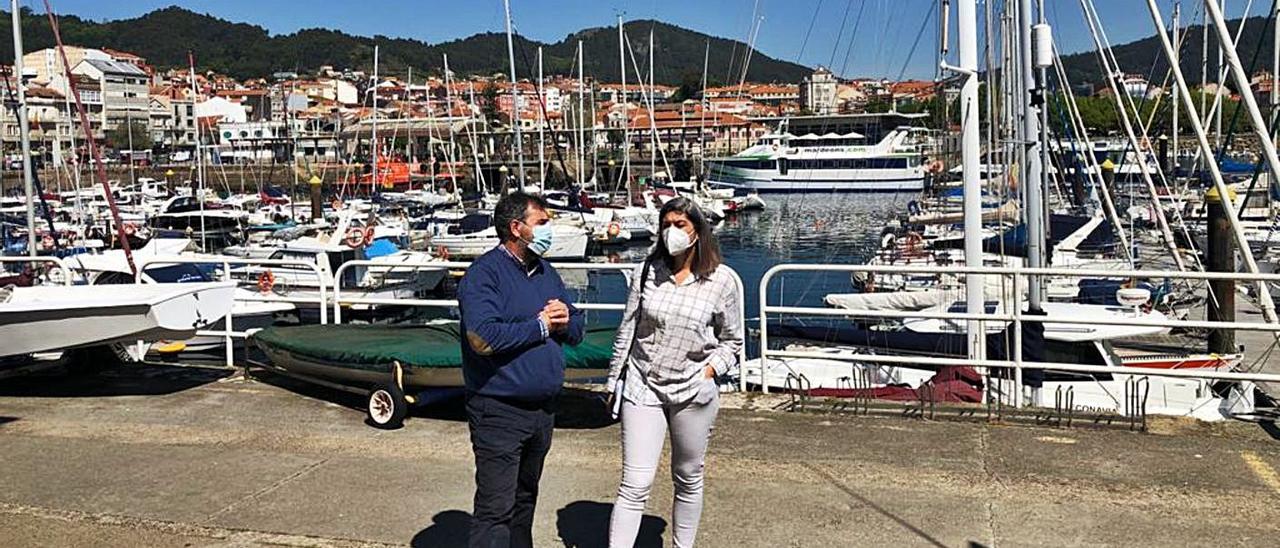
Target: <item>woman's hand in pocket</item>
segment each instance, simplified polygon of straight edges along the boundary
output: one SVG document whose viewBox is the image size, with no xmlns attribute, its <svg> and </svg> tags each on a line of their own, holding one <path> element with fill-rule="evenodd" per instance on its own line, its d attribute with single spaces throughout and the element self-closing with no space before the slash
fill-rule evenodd
<svg viewBox="0 0 1280 548">
<path fill-rule="evenodd" d="M 704 369 L 704 379 L 711 379 L 715 377 L 715 370 L 713 366 L 706 366 Z"/>
</svg>

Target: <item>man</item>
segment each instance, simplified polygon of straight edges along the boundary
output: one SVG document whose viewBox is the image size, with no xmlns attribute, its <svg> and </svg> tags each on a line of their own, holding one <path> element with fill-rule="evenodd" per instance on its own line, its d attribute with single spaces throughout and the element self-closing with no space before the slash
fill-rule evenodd
<svg viewBox="0 0 1280 548">
<path fill-rule="evenodd" d="M 475 260 L 459 283 L 458 294 L 464 337 L 462 348 L 467 413 L 476 465 L 476 487 L 470 542 L 471 547 L 531 547 L 533 517 L 543 463 L 551 445 L 556 397 L 564 380 L 564 359 L 561 346 L 580 344 L 585 330 L 582 312 L 573 307 L 560 276 L 542 256 L 550 249 L 552 233 L 545 201 L 534 195 L 515 193 L 504 197 L 495 208 L 493 223 L 500 237 L 500 245 Z"/>
</svg>

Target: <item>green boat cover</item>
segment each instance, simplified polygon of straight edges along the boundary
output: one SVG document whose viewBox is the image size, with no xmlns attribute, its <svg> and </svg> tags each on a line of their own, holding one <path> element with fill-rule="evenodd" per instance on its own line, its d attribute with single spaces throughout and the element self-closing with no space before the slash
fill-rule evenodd
<svg viewBox="0 0 1280 548">
<path fill-rule="evenodd" d="M 258 344 L 326 362 L 354 365 L 387 364 L 397 360 L 406 366 L 429 368 L 452 368 L 461 366 L 461 332 L 457 321 L 422 326 L 346 325 L 317 325 L 269 327 L 252 335 Z M 596 327 L 588 329 L 581 345 L 564 347 L 567 368 L 580 369 L 603 369 L 609 366 L 616 329 L 611 327 Z"/>
</svg>

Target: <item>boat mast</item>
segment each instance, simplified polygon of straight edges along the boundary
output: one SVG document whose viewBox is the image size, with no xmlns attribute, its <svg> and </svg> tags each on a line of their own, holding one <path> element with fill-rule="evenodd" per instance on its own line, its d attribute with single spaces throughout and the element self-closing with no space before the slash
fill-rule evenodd
<svg viewBox="0 0 1280 548">
<path fill-rule="evenodd" d="M 545 122 L 545 117 L 543 59 L 543 50 L 540 45 L 537 50 L 538 68 L 538 87 L 537 92 L 539 105 L 538 112 L 538 142 L 539 184 L 540 193 L 545 194 L 546 186 L 546 175 L 544 129 Z"/>
<path fill-rule="evenodd" d="M 1171 177 L 1174 182 L 1173 188 L 1177 189 L 1177 171 L 1179 144 L 1180 98 L 1173 98 L 1171 127 L 1172 161 Z M 1175 46 L 1172 64 L 1176 65 L 1180 64 L 1181 33 L 1180 24 L 1180 1 L 1174 4 L 1172 19 L 1172 41 Z"/>
<path fill-rule="evenodd" d="M 449 137 L 449 153 L 444 156 L 452 163 L 456 165 L 457 159 L 455 155 L 458 151 L 455 138 L 453 125 L 452 121 L 453 103 L 451 88 L 452 81 L 448 63 L 447 54 L 443 54 L 444 83 L 445 85 L 446 103 L 445 112 Z M 451 165 L 448 170 L 451 182 L 455 194 L 460 197 L 461 193 L 457 183 L 457 178 L 454 165 Z M 471 128 L 468 124 L 468 133 L 471 134 Z M 473 154 L 475 151 L 474 142 L 472 146 Z M 428 100 L 430 97 L 430 93 L 428 89 Z M 435 185 L 433 180 L 433 190 Z"/>
<path fill-rule="evenodd" d="M 474 112 L 469 112 L 468 135 L 471 147 L 477 180 L 477 190 L 482 196 L 488 193 L 478 153 L 478 148 L 479 144 L 474 134 Z M 468 81 L 469 91 L 469 105 L 475 105 L 476 101 L 474 91 L 474 84 Z M 455 191 L 460 198 L 462 193 L 456 186 L 456 179 L 455 181 Z M 446 55 L 445 66 L 448 73 L 447 57 Z"/>
<path fill-rule="evenodd" d="M 699 174 L 705 174 L 705 160 L 706 152 L 705 148 L 706 144 L 705 137 L 705 122 L 707 107 L 707 100 L 706 95 L 709 58 L 709 47 L 710 43 L 708 38 L 705 43 L 704 50 L 704 68 L 701 82 L 700 105 L 699 134 Z"/>
<path fill-rule="evenodd" d="M 517 84 L 512 29 L 512 21 L 509 0 L 504 0 L 505 19 L 510 71 L 510 82 L 512 90 L 513 110 L 511 119 L 514 130 L 514 136 L 517 160 L 517 178 L 520 190 L 523 191 L 525 184 L 525 177 L 523 163 L 523 154 L 522 137 L 520 125 L 520 98 Z"/>
<path fill-rule="evenodd" d="M 1028 242 L 1027 263 L 1030 268 L 1039 268 L 1045 265 L 1044 249 L 1045 237 L 1043 192 L 1045 185 L 1041 153 L 1039 107 L 1035 96 L 1039 93 L 1033 68 L 1032 27 L 1031 0 L 1020 0 L 1019 5 L 1018 29 L 1021 73 L 1022 136 L 1025 149 L 1025 184 L 1026 200 L 1025 204 Z M 1029 312 L 1036 313 L 1041 310 L 1042 290 L 1039 276 L 1028 277 Z"/>
<path fill-rule="evenodd" d="M 578 88 L 577 140 L 578 150 L 578 184 L 580 188 L 585 186 L 585 177 L 586 151 L 584 139 L 585 91 L 585 82 L 583 58 L 583 45 L 580 39 L 577 45 L 577 59 L 579 71 Z"/>
<path fill-rule="evenodd" d="M 34 206 L 35 194 L 30 154 L 30 139 L 23 70 L 23 44 L 18 0 L 11 0 L 12 37 L 14 50 L 14 65 L 13 69 L 16 92 L 18 124 L 21 144 L 24 188 L 26 198 L 25 205 L 27 218 L 28 238 L 27 249 L 28 255 L 33 257 L 37 256 L 35 219 L 36 215 Z M 52 232 L 53 226 L 48 228 Z"/>
<path fill-rule="evenodd" d="M 650 169 L 650 177 L 652 177 L 656 171 L 656 160 L 660 144 L 658 139 L 654 109 L 654 76 L 653 55 L 654 35 L 652 25 L 651 27 L 648 39 L 648 66 L 649 72 L 648 77 L 648 87 L 649 119 L 654 126 L 654 130 L 651 134 Z M 674 173 L 667 172 L 667 176 L 674 182 Z"/>
<path fill-rule="evenodd" d="M 196 155 L 197 181 L 196 188 L 193 192 L 197 201 L 200 213 L 201 239 L 201 250 L 208 252 L 207 241 L 204 192 L 205 178 L 202 141 L 198 114 L 196 110 L 196 103 L 198 99 L 198 94 L 194 64 L 194 53 L 188 49 L 189 72 L 192 97 L 192 111 L 196 116 Z"/>
<path fill-rule="evenodd" d="M 628 181 L 630 155 L 629 150 L 630 143 L 629 126 L 631 121 L 629 113 L 629 103 L 627 98 L 626 75 L 625 40 L 622 15 L 618 15 L 619 62 L 621 81 L 621 99 L 617 102 L 621 104 L 623 124 L 623 134 L 624 140 L 622 148 L 623 161 L 620 175 L 619 186 Z M 631 191 L 628 183 L 628 193 Z"/>
<path fill-rule="evenodd" d="M 373 73 L 372 104 L 371 151 L 372 159 L 372 176 L 370 180 L 370 196 L 372 196 L 376 190 L 378 184 L 379 174 L 379 165 L 378 120 L 379 116 L 378 105 L 379 61 L 379 46 L 375 44 L 374 53 Z"/>
<path fill-rule="evenodd" d="M 113 194 L 111 190 L 99 149 L 93 137 L 87 114 L 77 88 L 60 34 L 60 30 L 50 4 L 48 0 L 44 0 L 46 12 L 62 63 L 63 73 L 67 80 L 69 94 L 74 97 L 79 120 L 86 134 L 91 160 L 95 164 L 97 176 L 102 186 L 123 252 L 131 274 L 137 275 L 137 269 L 123 223 Z"/>
<path fill-rule="evenodd" d="M 964 78 L 960 96 L 964 228 L 966 264 L 970 267 L 982 266 L 982 232 L 981 183 L 979 179 L 979 149 L 978 86 L 976 0 L 958 0 L 959 71 Z M 984 312 L 984 275 L 970 273 L 965 276 L 967 313 L 978 314 Z M 982 360 L 986 358 L 985 330 L 979 321 L 967 321 L 968 357 L 972 360 Z"/>
<path fill-rule="evenodd" d="M 1277 80 L 1277 74 L 1280 74 L 1280 32 L 1276 32 L 1276 28 L 1280 23 L 1280 2 L 1274 3 L 1274 10 L 1272 14 L 1273 42 L 1272 74 L 1271 91 L 1270 96 L 1271 108 L 1270 112 L 1271 118 L 1271 123 L 1273 128 L 1272 139 L 1274 141 L 1278 138 L 1276 133 L 1280 128 L 1275 128 L 1278 115 L 1280 115 L 1280 89 L 1277 85 L 1280 81 Z M 1271 185 L 1280 184 L 1280 181 L 1272 180 Z"/>
</svg>

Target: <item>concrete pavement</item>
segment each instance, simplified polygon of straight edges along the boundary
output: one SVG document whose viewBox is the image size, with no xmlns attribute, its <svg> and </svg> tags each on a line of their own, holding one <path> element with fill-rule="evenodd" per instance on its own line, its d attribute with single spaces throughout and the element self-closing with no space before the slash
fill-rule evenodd
<svg viewBox="0 0 1280 548">
<path fill-rule="evenodd" d="M 418 412 L 402 430 L 387 432 L 364 426 L 359 398 L 277 379 L 266 382 L 231 380 L 226 371 L 154 365 L 128 366 L 95 377 L 71 378 L 57 374 L 5 380 L 0 393 L 0 545 L 191 546 L 362 546 L 371 545 L 460 546 L 467 537 L 473 471 L 466 427 L 457 404 Z M 706 509 L 699 537 L 700 546 L 860 546 L 1275 545 L 1280 536 L 1280 444 L 1254 425 L 1153 420 L 1153 433 L 1032 427 L 770 411 L 775 399 L 730 394 L 710 447 Z M 602 547 L 620 466 L 617 426 L 606 424 L 583 396 L 568 397 L 546 472 L 534 531 L 538 546 Z M 642 529 L 640 546 L 660 546 L 669 540 L 670 483 L 664 463 Z"/>
</svg>

